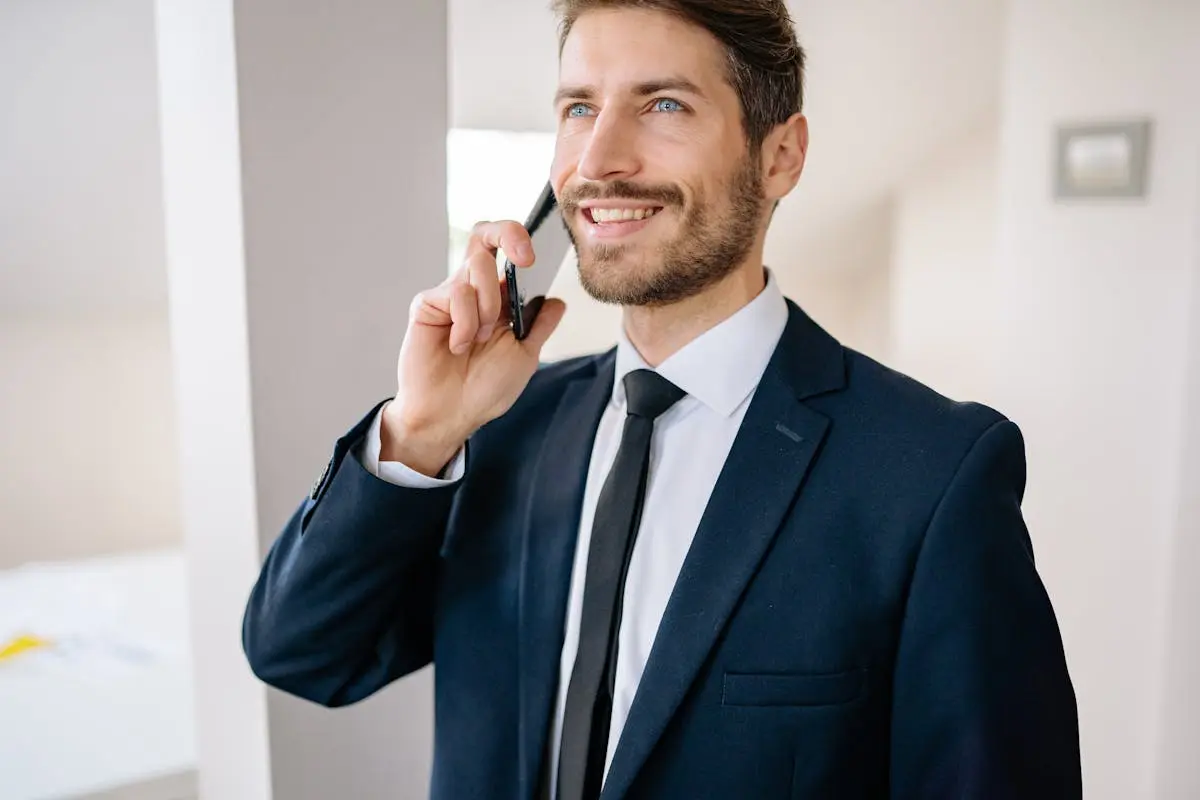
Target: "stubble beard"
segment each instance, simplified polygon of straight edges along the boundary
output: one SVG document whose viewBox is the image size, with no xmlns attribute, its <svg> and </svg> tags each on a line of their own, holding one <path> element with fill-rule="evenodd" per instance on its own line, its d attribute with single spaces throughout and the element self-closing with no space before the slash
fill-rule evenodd
<svg viewBox="0 0 1200 800">
<path fill-rule="evenodd" d="M 747 155 L 728 181 L 728 206 L 714 214 L 713 204 L 700 195 L 688 211 L 676 236 L 639 256 L 635 252 L 642 249 L 632 245 L 599 243 L 579 252 L 579 272 L 581 284 L 590 296 L 603 303 L 632 307 L 661 307 L 694 297 L 725 278 L 743 264 L 756 239 L 763 201 L 761 175 L 757 164 Z M 636 200 L 678 196 L 679 201 L 664 208 L 678 211 L 682 205 L 682 195 L 667 189 L 649 191 L 650 197 L 639 197 L 635 186 L 623 185 L 609 195 Z M 573 241 L 577 241 L 573 227 L 576 205 L 568 200 L 563 209 Z"/>
</svg>

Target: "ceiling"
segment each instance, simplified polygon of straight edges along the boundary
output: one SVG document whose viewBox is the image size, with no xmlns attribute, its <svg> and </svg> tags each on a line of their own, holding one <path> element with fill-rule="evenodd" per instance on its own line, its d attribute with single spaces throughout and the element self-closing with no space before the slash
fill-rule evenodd
<svg viewBox="0 0 1200 800">
<path fill-rule="evenodd" d="M 95 0 L 83 3 L 0 2 L 0 107 L 7 109 L 0 125 L 0 185 L 11 189 L 0 193 L 0 310 L 160 307 L 166 295 L 158 159 L 152 3 L 141 0 Z M 797 0 L 790 4 L 810 60 L 807 93 L 812 146 L 801 186 L 781 207 L 773 223 L 767 260 L 813 252 L 823 240 L 854 235 L 854 220 L 881 203 L 926 160 L 997 113 L 1004 0 L 838 0 Z M 450 0 L 451 121 L 458 127 L 548 131 L 553 124 L 549 101 L 556 82 L 557 54 L 555 25 L 546 0 Z"/>
</svg>

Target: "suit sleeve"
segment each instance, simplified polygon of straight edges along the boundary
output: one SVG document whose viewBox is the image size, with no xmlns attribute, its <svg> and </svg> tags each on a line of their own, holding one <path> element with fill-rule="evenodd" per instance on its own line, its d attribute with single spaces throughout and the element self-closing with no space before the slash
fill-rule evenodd
<svg viewBox="0 0 1200 800">
<path fill-rule="evenodd" d="M 892 797 L 896 800 L 939 798 L 1080 798 L 1082 793 L 1076 700 L 1066 665 L 1060 633 L 1051 604 L 1035 568 L 1031 545 L 1020 508 L 1025 482 L 1024 444 L 1017 426 L 1003 420 L 984 432 L 967 454 L 932 517 L 916 563 L 905 612 L 894 675 L 891 769 Z"/>
<path fill-rule="evenodd" d="M 269 552 L 246 606 L 242 629 L 243 647 L 254 674 L 274 687 L 325 706 L 340 706 L 360 701 L 396 679 L 428 664 L 432 658 L 433 616 L 442 545 L 458 484 L 426 489 L 396 486 L 370 474 L 355 455 L 367 427 L 366 420 L 338 443 L 326 474 L 290 519 Z"/>
</svg>

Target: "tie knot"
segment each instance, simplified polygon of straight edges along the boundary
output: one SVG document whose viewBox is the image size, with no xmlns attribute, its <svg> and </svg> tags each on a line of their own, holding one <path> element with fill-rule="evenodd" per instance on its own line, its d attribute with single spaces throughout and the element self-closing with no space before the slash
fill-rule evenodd
<svg viewBox="0 0 1200 800">
<path fill-rule="evenodd" d="M 645 418 L 653 421 L 686 395 L 684 391 L 657 373 L 643 368 L 629 373 L 623 379 L 627 402 L 627 414 Z"/>
</svg>

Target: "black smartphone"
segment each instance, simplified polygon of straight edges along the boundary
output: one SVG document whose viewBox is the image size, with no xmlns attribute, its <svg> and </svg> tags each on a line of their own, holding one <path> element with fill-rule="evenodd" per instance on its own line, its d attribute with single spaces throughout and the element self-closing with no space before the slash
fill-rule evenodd
<svg viewBox="0 0 1200 800">
<path fill-rule="evenodd" d="M 525 227 L 530 234 L 535 258 L 534 264 L 527 268 L 516 267 L 509 259 L 505 260 L 505 277 L 508 294 L 510 320 L 516 338 L 520 340 L 527 337 L 556 276 L 572 246 L 571 238 L 559 211 L 551 185 L 547 183 L 525 222 Z"/>
</svg>

